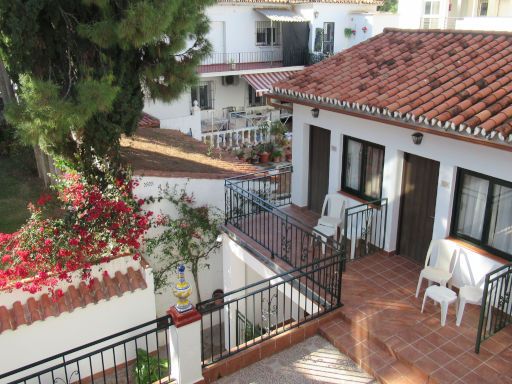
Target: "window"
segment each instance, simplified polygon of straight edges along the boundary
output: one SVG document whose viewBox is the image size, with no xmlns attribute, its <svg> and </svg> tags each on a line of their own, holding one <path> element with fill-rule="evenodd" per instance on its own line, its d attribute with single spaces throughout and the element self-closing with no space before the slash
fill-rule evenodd
<svg viewBox="0 0 512 384">
<path fill-rule="evenodd" d="M 263 96 L 257 96 L 256 94 L 256 90 L 250 85 L 248 85 L 248 102 L 249 106 L 253 107 L 254 106 L 260 106 L 264 105 L 263 102 Z"/>
<path fill-rule="evenodd" d="M 332 54 L 334 50 L 334 27 L 335 23 L 333 22 L 324 22 L 323 35 L 323 45 L 322 52 L 325 54 Z"/>
<path fill-rule="evenodd" d="M 256 46 L 273 46 L 280 45 L 281 37 L 281 23 L 277 22 L 265 21 L 256 21 Z"/>
<path fill-rule="evenodd" d="M 452 225 L 452 235 L 469 241 L 509 259 L 512 259 L 512 183 L 469 171 L 460 169 L 457 181 L 456 198 L 454 208 L 454 219 Z"/>
<path fill-rule="evenodd" d="M 323 29 L 321 28 L 316 28 L 315 31 L 314 50 L 314 52 L 322 52 L 323 42 L 323 34 L 324 36 Z"/>
<path fill-rule="evenodd" d="M 488 10 L 488 0 L 481 0 L 479 1 L 478 12 L 478 16 L 487 16 Z"/>
<path fill-rule="evenodd" d="M 353 138 L 345 137 L 344 141 L 343 160 L 342 183 L 342 190 L 361 197 L 367 200 L 381 199 L 384 156 L 384 147 L 376 144 Z"/>
<path fill-rule="evenodd" d="M 197 99 L 198 105 L 201 109 L 213 109 L 213 82 L 201 82 L 200 84 L 191 88 L 191 99 L 192 105 Z"/>
<path fill-rule="evenodd" d="M 424 14 L 426 16 L 439 16 L 440 10 L 440 0 L 432 0 L 428 1 L 429 0 L 425 1 Z"/>
</svg>

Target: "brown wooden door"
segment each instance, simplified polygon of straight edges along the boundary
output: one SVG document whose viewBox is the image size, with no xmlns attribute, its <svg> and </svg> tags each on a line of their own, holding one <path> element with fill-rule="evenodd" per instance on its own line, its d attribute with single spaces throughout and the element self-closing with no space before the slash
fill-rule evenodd
<svg viewBox="0 0 512 384">
<path fill-rule="evenodd" d="M 398 239 L 398 253 L 407 257 L 419 263 L 424 263 L 427 251 L 432 238 L 439 171 L 439 163 L 435 161 L 406 153 L 404 157 L 404 163 Z"/>
<path fill-rule="evenodd" d="M 328 191 L 330 155 L 330 132 L 331 131 L 314 126 L 310 126 L 310 133 L 309 172 L 309 183 L 308 206 L 309 209 L 320 214 L 325 196 Z"/>
</svg>

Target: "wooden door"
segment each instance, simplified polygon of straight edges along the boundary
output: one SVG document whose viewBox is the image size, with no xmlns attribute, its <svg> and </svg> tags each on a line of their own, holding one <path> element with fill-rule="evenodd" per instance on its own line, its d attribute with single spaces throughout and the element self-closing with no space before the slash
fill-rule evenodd
<svg viewBox="0 0 512 384">
<path fill-rule="evenodd" d="M 404 164 L 402 186 L 398 240 L 398 253 L 407 257 L 421 264 L 424 263 L 427 251 L 432 238 L 439 172 L 439 163 L 435 161 L 406 153 L 404 157 Z"/>
<path fill-rule="evenodd" d="M 330 153 L 330 131 L 311 125 L 310 130 L 309 172 L 309 183 L 308 204 L 308 208 L 315 212 L 320 213 L 325 196 L 328 191 L 329 175 Z"/>
</svg>

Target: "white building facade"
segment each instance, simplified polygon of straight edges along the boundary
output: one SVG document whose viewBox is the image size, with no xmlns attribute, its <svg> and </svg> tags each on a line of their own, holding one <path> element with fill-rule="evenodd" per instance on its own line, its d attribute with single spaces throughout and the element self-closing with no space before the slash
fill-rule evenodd
<svg viewBox="0 0 512 384">
<path fill-rule="evenodd" d="M 239 128 L 258 124 L 263 120 L 275 120 L 289 116 L 286 110 L 277 111 L 266 103 L 263 95 L 270 90 L 271 83 L 285 78 L 308 65 L 347 48 L 379 33 L 387 26 L 397 26 L 398 18 L 394 15 L 376 13 L 380 1 L 344 1 L 328 0 L 316 2 L 304 1 L 263 1 L 257 2 L 221 0 L 207 9 L 206 13 L 210 20 L 210 31 L 208 37 L 213 47 L 212 54 L 197 68 L 200 78 L 198 84 L 171 103 L 147 100 L 144 111 L 160 120 L 162 128 L 178 129 L 200 140 L 202 132 Z M 201 129 L 198 125 L 197 109 L 192 108 L 195 100 L 200 111 Z"/>
<path fill-rule="evenodd" d="M 479 30 L 512 31 L 512 0 L 433 0 L 420 1 L 410 0 L 399 0 L 398 11 L 400 18 L 399 27 L 403 28 L 418 29 L 416 28 L 435 29 Z"/>
</svg>

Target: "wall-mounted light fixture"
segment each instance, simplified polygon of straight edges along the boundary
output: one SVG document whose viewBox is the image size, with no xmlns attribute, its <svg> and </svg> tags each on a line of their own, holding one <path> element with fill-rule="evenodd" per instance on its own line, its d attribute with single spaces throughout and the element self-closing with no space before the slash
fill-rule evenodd
<svg viewBox="0 0 512 384">
<path fill-rule="evenodd" d="M 422 141 L 423 137 L 423 134 L 420 132 L 416 132 L 411 135 L 414 144 L 416 145 L 420 145 Z"/>
<path fill-rule="evenodd" d="M 319 110 L 318 108 L 315 108 L 311 109 L 312 116 L 315 118 L 318 118 L 319 114 Z"/>
<path fill-rule="evenodd" d="M 315 11 L 314 14 L 314 18 L 317 19 L 319 15 L 319 11 Z"/>
</svg>

